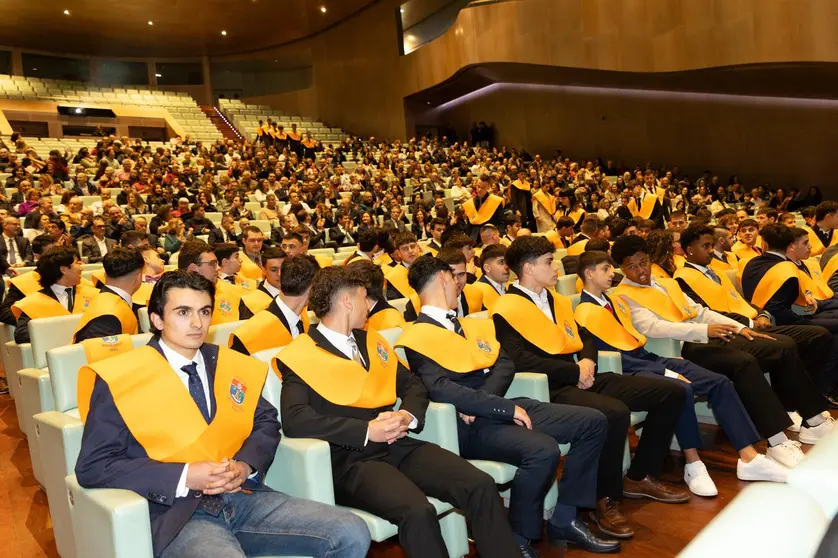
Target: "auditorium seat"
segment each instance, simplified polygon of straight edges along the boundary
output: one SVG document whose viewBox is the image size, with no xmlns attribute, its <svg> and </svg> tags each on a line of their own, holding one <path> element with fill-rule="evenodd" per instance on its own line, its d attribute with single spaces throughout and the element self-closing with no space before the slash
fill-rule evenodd
<svg viewBox="0 0 838 558">
<path fill-rule="evenodd" d="M 805 459 L 789 473 L 787 484 L 801 491 L 806 493 L 818 503 L 828 520 L 833 519 L 838 511 L 838 430 L 820 441 L 806 453 Z"/>
</svg>

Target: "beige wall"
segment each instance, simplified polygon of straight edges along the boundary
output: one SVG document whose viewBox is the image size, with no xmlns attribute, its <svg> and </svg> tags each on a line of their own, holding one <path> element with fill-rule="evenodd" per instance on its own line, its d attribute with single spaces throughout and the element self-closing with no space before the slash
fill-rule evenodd
<svg viewBox="0 0 838 558">
<path fill-rule="evenodd" d="M 821 185 L 838 197 L 838 178 L 831 153 L 838 137 L 838 101 L 818 103 L 816 107 L 797 106 L 800 101 L 744 97 L 646 92 L 560 87 L 511 86 L 493 86 L 483 95 L 477 95 L 459 105 L 422 117 L 421 122 L 451 123 L 461 138 L 466 138 L 472 122 L 483 120 L 496 127 L 496 143 L 513 147 L 525 146 L 533 152 L 549 156 L 558 148 L 570 157 L 620 159 L 627 165 L 644 165 L 648 161 L 657 166 L 678 166 L 693 177 L 707 169 L 720 176 L 725 184 L 730 175 L 739 174 L 748 186 L 765 180 L 775 187 Z"/>
</svg>

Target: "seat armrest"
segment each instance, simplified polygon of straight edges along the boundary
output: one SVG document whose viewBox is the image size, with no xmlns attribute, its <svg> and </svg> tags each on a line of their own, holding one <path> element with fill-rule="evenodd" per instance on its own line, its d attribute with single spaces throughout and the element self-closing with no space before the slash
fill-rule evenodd
<svg viewBox="0 0 838 558">
<path fill-rule="evenodd" d="M 598 372 L 610 372 L 622 374 L 622 368 L 621 355 L 619 352 L 611 351 L 599 351 L 598 356 Z"/>
<path fill-rule="evenodd" d="M 310 438 L 293 438 L 283 435 L 277 450 L 275 458 L 264 479 L 264 484 L 277 491 L 296 497 L 312 500 L 331 505 L 335 505 L 330 449 L 329 442 Z"/>
<path fill-rule="evenodd" d="M 681 342 L 675 339 L 669 338 L 648 338 L 644 348 L 648 351 L 663 357 L 676 358 L 681 356 Z"/>
<path fill-rule="evenodd" d="M 443 403 L 431 402 L 426 412 L 425 425 L 421 432 L 417 433 L 411 433 L 410 436 L 427 442 L 434 443 L 447 450 L 459 455 L 459 447 L 456 421 L 458 420 L 455 407 L 451 404 Z"/>
<path fill-rule="evenodd" d="M 546 374 L 529 372 L 520 372 L 515 374 L 512 382 L 505 395 L 506 398 L 526 397 L 543 402 L 550 402 L 549 384 Z"/>
</svg>

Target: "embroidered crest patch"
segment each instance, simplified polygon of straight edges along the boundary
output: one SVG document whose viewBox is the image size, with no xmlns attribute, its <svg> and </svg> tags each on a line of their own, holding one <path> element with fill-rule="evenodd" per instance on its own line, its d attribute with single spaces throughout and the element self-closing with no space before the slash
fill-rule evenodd
<svg viewBox="0 0 838 558">
<path fill-rule="evenodd" d="M 117 343 L 118 341 L 118 337 L 116 336 L 107 336 L 102 338 L 102 342 L 107 345 L 111 345 Z"/>
<path fill-rule="evenodd" d="M 233 378 L 231 382 L 230 389 L 230 396 L 233 402 L 240 405 L 244 402 L 247 388 L 245 384 L 236 378 Z"/>
<path fill-rule="evenodd" d="M 566 321 L 564 323 L 565 334 L 566 332 L 567 336 L 574 340 L 575 336 L 573 329 L 570 324 Z"/>
<path fill-rule="evenodd" d="M 386 364 L 389 359 L 389 351 L 381 341 L 376 342 L 376 351 L 378 355 L 382 362 Z"/>
<path fill-rule="evenodd" d="M 219 305 L 220 310 L 223 312 L 228 313 L 230 312 L 232 307 L 231 306 L 230 302 L 227 300 L 222 300 Z"/>
<path fill-rule="evenodd" d="M 484 340 L 485 339 L 478 338 L 476 341 L 478 348 L 483 351 L 489 353 L 493 352 L 492 351 L 491 347 L 488 341 Z"/>
<path fill-rule="evenodd" d="M 628 311 L 623 303 L 618 301 L 616 304 L 620 311 L 624 313 Z"/>
</svg>

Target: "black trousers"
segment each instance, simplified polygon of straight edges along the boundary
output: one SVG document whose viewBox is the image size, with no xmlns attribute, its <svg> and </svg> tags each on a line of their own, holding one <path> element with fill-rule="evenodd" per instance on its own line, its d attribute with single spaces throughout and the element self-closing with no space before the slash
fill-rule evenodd
<svg viewBox="0 0 838 558">
<path fill-rule="evenodd" d="M 574 386 L 567 386 L 551 391 L 551 400 L 556 403 L 588 407 L 601 411 L 608 420 L 608 434 L 599 460 L 597 491 L 597 498 L 610 497 L 617 500 L 622 500 L 622 465 L 627 433 L 630 426 L 630 413 L 644 411 L 648 413 L 636 452 L 627 475 L 630 479 L 641 480 L 647 476 L 659 477 L 685 400 L 684 388 L 674 382 L 669 382 L 662 379 L 606 373 L 598 373 L 591 388 L 583 390 Z"/>
<path fill-rule="evenodd" d="M 767 438 L 782 432 L 792 424 L 784 406 L 765 378 L 764 372 L 775 373 L 789 399 L 796 402 L 795 407 L 805 403 L 806 409 L 800 409 L 802 415 L 810 412 L 806 390 L 799 387 L 806 383 L 800 381 L 802 365 L 796 355 L 797 347 L 790 338 L 776 334 L 777 341 L 758 338 L 750 341 L 737 334 L 727 343 L 718 339 L 712 339 L 706 344 L 685 342 L 682 349 L 682 357 L 710 370 L 724 375 L 731 379 L 738 394 L 761 436 Z M 789 370 L 783 370 L 785 366 L 794 367 Z"/>
<path fill-rule="evenodd" d="M 524 409 L 531 419 L 533 430 L 513 424 L 479 417 L 469 426 L 461 421 L 458 428 L 461 455 L 466 458 L 499 461 L 517 466 L 518 470 L 511 484 L 509 520 L 514 532 L 530 540 L 541 539 L 544 498 L 553 481 L 561 455 L 558 444 L 570 443 L 570 449 L 566 457 L 559 489 L 559 503 L 577 507 L 594 507 L 596 498 L 597 466 L 606 437 L 607 421 L 603 414 L 593 409 L 546 403 L 524 398 L 515 398 L 515 403 Z"/>
<path fill-rule="evenodd" d="M 811 325 L 807 326 L 799 326 L 792 325 L 771 327 L 763 332 L 773 336 L 781 335 L 789 337 L 796 343 L 797 347 L 796 353 L 815 388 L 822 394 L 829 394 L 838 383 L 838 352 L 834 343 L 838 336 L 834 336 L 824 327 Z M 775 391 L 788 410 L 795 410 L 794 402 L 788 400 L 784 390 L 778 390 L 775 381 L 775 376 L 772 372 L 771 378 Z"/>
<path fill-rule="evenodd" d="M 479 556 L 498 558 L 520 556 L 520 550 L 506 518 L 503 503 L 492 478 L 460 457 L 431 443 L 404 445 L 395 442 L 386 458 L 355 463 L 335 484 L 335 499 L 337 504 L 361 509 L 379 516 L 397 525 L 400 544 L 409 558 L 447 558 L 448 554 L 440 530 L 435 508 L 428 502 L 426 495 L 448 502 L 463 512 L 471 526 Z"/>
<path fill-rule="evenodd" d="M 531 192 L 523 191 L 518 189 L 511 185 L 511 195 L 512 209 L 520 212 L 522 225 L 532 230 L 536 230 L 535 225 L 535 220 L 532 205 L 532 196 Z"/>
</svg>

